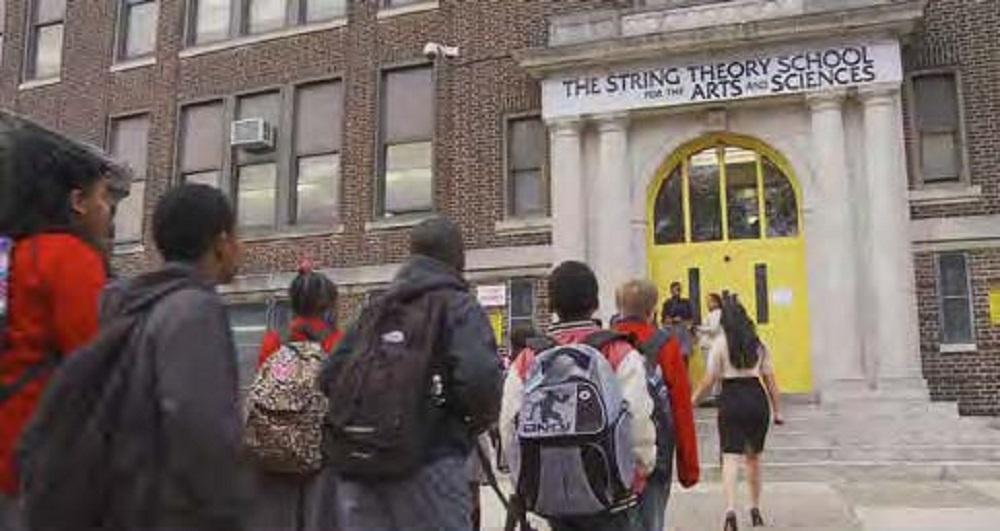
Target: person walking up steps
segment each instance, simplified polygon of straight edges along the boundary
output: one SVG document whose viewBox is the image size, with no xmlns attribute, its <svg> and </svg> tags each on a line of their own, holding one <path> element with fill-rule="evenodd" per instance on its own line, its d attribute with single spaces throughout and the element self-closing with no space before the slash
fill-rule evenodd
<svg viewBox="0 0 1000 531">
<path fill-rule="evenodd" d="M 518 355 L 506 377 L 500 421 L 501 440 L 511 466 L 517 493 L 526 508 L 547 518 L 553 531 L 599 530 L 610 531 L 639 529 L 638 498 L 656 462 L 656 430 L 652 419 L 653 402 L 647 388 L 645 362 L 622 334 L 600 329 L 591 317 L 598 308 L 598 283 L 592 270 L 584 263 L 568 261 L 555 268 L 549 278 L 549 299 L 559 322 L 548 330 L 551 337 L 533 341 Z"/>
<path fill-rule="evenodd" d="M 115 192 L 128 190 L 127 174 L 98 152 L 12 116 L 0 113 L 0 531 L 17 531 L 25 526 L 18 506 L 19 480 L 15 464 L 15 445 L 58 364 L 98 333 L 98 299 L 107 282 L 106 256 L 111 235 Z"/>
<path fill-rule="evenodd" d="M 323 361 L 333 350 L 342 337 L 334 318 L 337 302 L 337 287 L 327 276 L 313 270 L 311 264 L 304 262 L 289 289 L 289 297 L 294 317 L 286 330 L 267 332 L 261 345 L 257 375 L 248 399 L 248 417 L 245 441 L 252 457 L 256 457 L 257 479 L 256 497 L 250 523 L 252 529 L 280 531 L 325 531 L 333 528 L 333 492 L 329 474 L 322 468 L 321 441 L 322 420 L 326 412 L 327 402 L 318 387 L 319 371 Z"/>
<path fill-rule="evenodd" d="M 737 531 L 738 527 L 735 505 L 738 468 L 741 459 L 745 461 L 751 501 L 750 515 L 753 527 L 764 526 L 764 521 L 760 512 L 760 502 L 762 489 L 761 458 L 773 408 L 776 425 L 781 423 L 779 396 L 770 355 L 756 334 L 755 327 L 745 309 L 734 296 L 723 298 L 721 313 L 722 334 L 712 343 L 706 375 L 697 387 L 692 398 L 695 405 L 717 382 L 721 381 L 721 392 L 719 397 L 718 424 L 723 461 L 722 466 L 723 484 L 727 506 L 724 524 L 724 531 Z"/>
<path fill-rule="evenodd" d="M 613 329 L 629 336 L 645 358 L 650 391 L 654 400 L 654 418 L 657 430 L 657 464 L 640 499 L 640 514 L 644 531 L 662 531 L 666 526 L 665 515 L 671 487 L 675 447 L 679 482 L 688 489 L 698 483 L 700 472 L 698 457 L 696 428 L 691 400 L 691 388 L 678 340 L 666 331 L 658 329 L 654 323 L 658 291 L 655 285 L 646 280 L 632 280 L 619 288 L 620 320 Z"/>
<path fill-rule="evenodd" d="M 459 228 L 444 217 L 435 217 L 416 226 L 411 233 L 411 256 L 396 276 L 388 291 L 368 306 L 326 363 L 321 382 L 330 402 L 325 439 L 326 454 L 336 474 L 337 524 L 344 531 L 400 530 L 471 530 L 472 501 L 466 465 L 477 436 L 495 423 L 500 405 L 501 365 L 490 322 L 462 277 L 465 264 L 464 244 Z"/>
<path fill-rule="evenodd" d="M 183 185 L 166 192 L 153 214 L 153 238 L 166 264 L 161 269 L 115 285 L 106 292 L 101 307 L 101 332 L 95 340 L 63 362 L 20 444 L 19 459 L 24 482 L 26 509 L 31 528 L 50 530 L 113 529 L 235 531 L 242 530 L 248 482 L 240 462 L 241 422 L 238 406 L 236 351 L 224 303 L 215 286 L 232 281 L 240 261 L 241 247 L 235 231 L 236 216 L 222 192 L 206 185 Z"/>
</svg>

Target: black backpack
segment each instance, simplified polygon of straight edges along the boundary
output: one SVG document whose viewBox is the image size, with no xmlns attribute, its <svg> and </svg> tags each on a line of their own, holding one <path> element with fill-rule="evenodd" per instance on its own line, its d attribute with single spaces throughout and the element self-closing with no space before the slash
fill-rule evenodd
<svg viewBox="0 0 1000 531">
<path fill-rule="evenodd" d="M 436 290 L 408 296 L 390 293 L 376 301 L 363 312 L 356 325 L 357 340 L 349 353 L 334 353 L 324 384 L 330 402 L 324 438 L 325 456 L 329 464 L 343 476 L 366 479 L 405 478 L 423 465 L 431 436 L 440 425 L 444 413 L 447 372 L 440 354 L 446 344 L 446 319 L 449 290 Z"/>
<path fill-rule="evenodd" d="M 135 330 L 140 328 L 152 304 L 168 294 L 186 286 L 180 284 L 171 289 L 163 291 L 140 307 L 116 317 L 103 327 L 96 339 L 64 360 L 52 377 L 31 420 L 25 429 L 17 446 L 17 461 L 22 490 L 21 494 L 26 522 L 31 529 L 60 530 L 94 529 L 114 527 L 109 509 L 113 502 L 117 476 L 135 472 L 112 466 L 119 450 L 115 435 L 121 431 L 121 414 L 126 403 L 131 408 L 144 407 L 150 411 L 156 411 L 153 382 L 137 382 L 139 356 L 129 354 L 129 343 Z M 141 394 L 148 402 L 142 405 L 135 403 L 138 398 L 133 391 L 146 385 L 150 390 Z M 140 434 L 152 444 L 157 434 L 143 428 Z"/>
<path fill-rule="evenodd" d="M 671 339 L 669 332 L 659 329 L 647 342 L 637 343 L 633 340 L 635 346 L 643 356 L 645 361 L 647 378 L 647 388 L 654 404 L 653 418 L 656 429 L 657 460 L 656 471 L 666 473 L 670 476 L 676 438 L 675 429 L 671 406 L 671 400 L 668 387 L 658 361 L 660 351 Z"/>
</svg>

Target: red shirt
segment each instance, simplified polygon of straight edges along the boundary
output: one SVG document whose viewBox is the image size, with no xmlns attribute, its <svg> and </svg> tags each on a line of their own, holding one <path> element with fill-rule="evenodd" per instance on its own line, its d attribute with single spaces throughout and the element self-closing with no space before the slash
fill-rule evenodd
<svg viewBox="0 0 1000 531">
<path fill-rule="evenodd" d="M 17 380 L 27 368 L 45 361 L 54 349 L 64 357 L 91 340 L 98 332 L 98 305 L 100 294 L 107 281 L 107 274 L 102 256 L 92 247 L 77 237 L 66 234 L 51 233 L 24 238 L 16 242 L 11 269 L 10 302 L 7 335 L 7 350 L 0 354 L 0 381 L 7 385 Z M 48 380 L 47 374 L 27 384 L 19 393 L 0 405 L 0 491 L 13 496 L 17 492 L 18 482 L 14 468 L 14 452 L 18 438 L 34 410 Z"/>
<path fill-rule="evenodd" d="M 305 318 L 297 317 L 289 324 L 289 341 L 308 341 L 307 331 L 311 331 L 314 337 L 321 336 L 325 331 L 330 329 L 330 325 L 321 319 L 317 318 Z M 271 355 L 281 349 L 281 336 L 277 331 L 271 330 L 264 335 L 258 358 L 258 367 L 262 366 Z M 333 329 L 322 344 L 323 352 L 331 353 L 344 335 L 340 330 Z"/>
<path fill-rule="evenodd" d="M 691 388 L 686 368 L 681 354 L 679 341 L 673 337 L 661 350 L 657 360 L 670 394 L 672 416 L 675 423 L 678 479 L 684 487 L 691 487 L 699 481 L 700 471 L 697 443 L 697 435 L 691 398 Z M 616 331 L 631 335 L 641 342 L 647 341 L 659 330 L 651 323 L 636 319 L 625 319 L 613 326 Z"/>
</svg>

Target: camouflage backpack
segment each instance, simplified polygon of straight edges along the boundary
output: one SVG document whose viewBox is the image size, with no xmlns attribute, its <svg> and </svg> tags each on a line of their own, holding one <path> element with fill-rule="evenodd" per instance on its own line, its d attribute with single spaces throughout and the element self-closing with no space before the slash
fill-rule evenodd
<svg viewBox="0 0 1000 531">
<path fill-rule="evenodd" d="M 318 471 L 322 465 L 322 422 L 327 410 L 328 401 L 319 388 L 318 379 L 326 354 L 321 347 L 325 337 L 305 342 L 282 342 L 282 347 L 259 368 L 247 400 L 248 412 L 244 437 L 244 443 L 250 454 L 264 471 L 297 474 L 306 474 Z"/>
</svg>

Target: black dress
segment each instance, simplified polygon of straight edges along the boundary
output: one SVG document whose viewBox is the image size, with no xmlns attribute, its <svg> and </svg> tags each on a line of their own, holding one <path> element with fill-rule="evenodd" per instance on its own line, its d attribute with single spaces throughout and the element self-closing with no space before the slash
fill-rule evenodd
<svg viewBox="0 0 1000 531">
<path fill-rule="evenodd" d="M 719 404 L 718 422 L 722 452 L 728 454 L 758 454 L 763 451 L 770 420 L 770 406 L 760 378 L 755 377 L 723 378 Z"/>
</svg>

